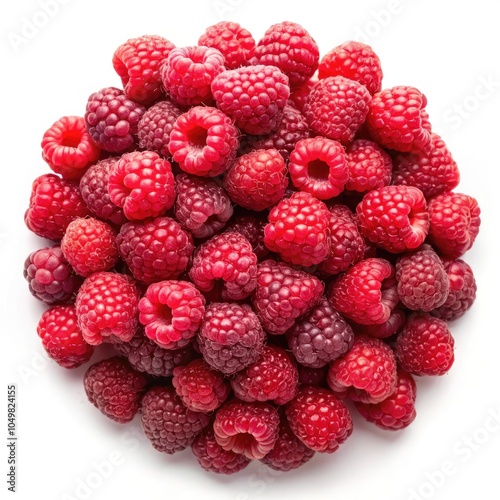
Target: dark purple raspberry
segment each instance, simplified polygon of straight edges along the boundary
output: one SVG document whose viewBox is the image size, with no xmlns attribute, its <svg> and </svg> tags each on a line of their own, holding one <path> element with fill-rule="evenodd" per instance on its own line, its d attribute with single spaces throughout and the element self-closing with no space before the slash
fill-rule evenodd
<svg viewBox="0 0 500 500">
<path fill-rule="evenodd" d="M 234 231 L 241 234 L 251 243 L 253 252 L 254 252 L 259 260 L 261 260 L 269 254 L 269 251 L 264 244 L 264 228 L 267 223 L 267 218 L 262 216 L 258 216 L 243 214 L 245 215 L 235 215 L 227 226 L 227 231 Z"/>
</svg>

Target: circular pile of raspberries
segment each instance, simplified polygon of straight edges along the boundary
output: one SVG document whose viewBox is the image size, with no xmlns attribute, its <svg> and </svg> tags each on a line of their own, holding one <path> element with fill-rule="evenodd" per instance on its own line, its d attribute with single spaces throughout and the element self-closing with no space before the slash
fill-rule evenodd
<svg viewBox="0 0 500 500">
<path fill-rule="evenodd" d="M 145 36 L 125 41 L 111 59 L 124 88 L 106 87 L 89 96 L 83 116 L 64 116 L 43 134 L 41 155 L 52 171 L 35 178 L 24 222 L 34 234 L 53 241 L 27 257 L 24 272 L 31 294 L 48 305 L 36 329 L 49 356 L 69 370 L 88 362 L 102 343 L 112 343 L 117 355 L 90 365 L 82 381 L 89 399 L 103 414 L 121 424 L 131 421 L 138 412 L 146 435 L 156 449 L 169 455 L 190 447 L 203 469 L 226 474 L 237 472 L 256 459 L 278 471 L 300 467 L 316 453 L 332 453 L 353 433 L 353 411 L 383 429 L 400 430 L 415 420 L 416 377 L 445 375 L 454 362 L 454 341 L 447 324 L 463 315 L 475 301 L 476 285 L 471 267 L 460 257 L 471 248 L 480 228 L 480 210 L 474 198 L 456 191 L 460 173 L 444 141 L 432 131 L 424 94 L 410 86 L 383 87 L 380 60 L 369 45 L 351 41 L 337 46 L 320 58 L 317 43 L 300 24 L 284 22 L 271 26 L 257 44 L 248 31 L 230 21 L 209 27 L 195 46 L 179 47 L 159 36 Z"/>
</svg>

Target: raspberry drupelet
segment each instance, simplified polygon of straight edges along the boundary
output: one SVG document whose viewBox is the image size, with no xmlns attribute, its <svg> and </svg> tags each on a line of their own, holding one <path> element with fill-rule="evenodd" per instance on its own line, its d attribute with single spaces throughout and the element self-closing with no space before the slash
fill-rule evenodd
<svg viewBox="0 0 500 500">
<path fill-rule="evenodd" d="M 234 231 L 241 234 L 251 243 L 253 252 L 254 252 L 260 261 L 270 253 L 264 243 L 264 228 L 267 223 L 267 218 L 261 215 L 259 216 L 247 213 L 244 213 L 240 215 L 237 213 L 231 220 L 227 227 L 227 231 Z"/>
</svg>

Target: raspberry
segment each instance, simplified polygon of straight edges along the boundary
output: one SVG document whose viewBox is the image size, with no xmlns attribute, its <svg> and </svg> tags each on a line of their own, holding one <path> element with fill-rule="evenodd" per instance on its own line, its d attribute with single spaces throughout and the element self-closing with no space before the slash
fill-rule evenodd
<svg viewBox="0 0 500 500">
<path fill-rule="evenodd" d="M 217 408 L 225 401 L 229 394 L 231 389 L 227 381 L 225 381 L 222 374 L 211 369 L 205 361 L 201 359 L 197 359 L 184 366 L 179 366 L 174 368 L 172 381 L 177 393 L 187 408 L 194 411 L 207 413 Z"/>
<path fill-rule="evenodd" d="M 416 417 L 415 402 L 417 388 L 414 380 L 411 375 L 402 370 L 398 370 L 398 377 L 396 389 L 394 393 L 382 402 L 375 404 L 369 404 L 357 402 L 355 404 L 358 411 L 368 421 L 374 423 L 378 427 L 385 430 L 399 430 L 404 428 L 411 424 Z"/>
<path fill-rule="evenodd" d="M 287 332 L 287 338 L 289 346 L 296 360 L 302 365 L 314 368 L 320 368 L 341 356 L 351 348 L 354 338 L 354 334 L 352 328 L 332 306 L 326 298 L 322 297 L 317 306 L 304 318 L 296 323 L 294 327 Z"/>
<path fill-rule="evenodd" d="M 356 208 L 359 229 L 363 236 L 380 247 L 390 252 L 397 253 L 418 248 L 424 241 L 429 230 L 429 216 L 426 201 L 423 194 L 419 189 L 412 186 L 386 186 L 379 189 L 369 191 L 363 198 Z"/>
<path fill-rule="evenodd" d="M 142 104 L 148 104 L 158 99 L 162 94 L 160 71 L 161 64 L 175 46 L 169 41 L 159 36 L 153 35 L 146 35 L 136 38 L 130 39 L 118 47 L 113 56 L 112 62 L 115 70 L 121 78 L 125 94 L 128 98 Z"/>
<path fill-rule="evenodd" d="M 165 349 L 178 349 L 187 346 L 196 334 L 204 314 L 205 299 L 197 289 L 189 282 L 171 280 L 169 281 L 162 281 L 149 285 L 144 296 L 139 303 L 139 320 L 145 327 L 145 335 Z"/>
<path fill-rule="evenodd" d="M 363 193 L 375 189 L 379 189 L 391 183 L 392 167 L 392 160 L 388 153 L 375 143 L 371 141 L 363 139 L 359 139 L 352 142 L 348 147 L 346 152 L 349 177 L 345 187 L 347 190 L 360 192 Z"/>
<path fill-rule="evenodd" d="M 78 187 L 74 182 L 62 179 L 53 174 L 46 174 L 36 178 L 32 185 L 29 206 L 24 215 L 25 223 L 29 230 L 41 237 L 59 241 L 63 236 L 68 224 L 77 217 L 86 217 L 89 213 L 81 197 Z"/>
<path fill-rule="evenodd" d="M 287 353 L 283 349 L 273 346 L 266 346 L 262 351 L 259 358 L 252 364 L 235 375 L 231 380 L 231 386 L 234 392 L 235 396 L 241 400 L 249 402 L 258 401 L 269 401 L 281 405 L 285 404 L 295 397 L 298 387 L 298 371 L 295 362 L 291 360 Z"/>
<path fill-rule="evenodd" d="M 210 423 L 210 417 L 203 413 L 191 411 L 185 407 L 173 388 L 156 386 L 149 389 L 143 397 L 141 403 L 141 422 L 146 435 L 156 450 L 168 454 L 172 454 L 181 451 L 190 446 L 196 437 Z"/>
<path fill-rule="evenodd" d="M 155 104 L 148 109 L 144 114 L 138 124 L 138 132 L 139 148 L 153 151 L 166 158 L 170 156 L 169 145 L 171 132 L 177 119 L 183 112 L 181 108 L 170 100 L 166 99 Z"/>
<path fill-rule="evenodd" d="M 115 357 L 94 363 L 86 372 L 84 376 L 84 387 L 89 401 L 105 415 L 118 423 L 131 422 L 138 410 L 141 396 L 147 384 L 146 376 L 133 370 L 123 358 Z"/>
<path fill-rule="evenodd" d="M 230 118 L 216 108 L 200 106 L 195 106 L 185 113 L 179 116 L 172 130 L 170 137 L 169 148 L 173 158 L 185 172 L 195 175 L 206 177 L 213 177 L 221 174 L 231 166 L 239 146 L 239 133 Z"/>
<path fill-rule="evenodd" d="M 271 26 L 265 33 L 263 37 L 258 43 L 255 49 L 254 56 L 252 60 L 252 64 L 258 64 L 273 65 L 279 68 L 289 78 L 291 87 L 296 88 L 309 79 L 315 72 L 318 66 L 319 56 L 319 48 L 315 41 L 303 27 L 296 23 L 286 21 Z"/>
<path fill-rule="evenodd" d="M 409 86 L 397 86 L 377 92 L 373 97 L 367 119 L 367 123 L 370 135 L 381 146 L 403 152 L 421 153 L 427 151 L 431 143 L 431 133 L 426 127 L 427 115 L 423 113 L 425 107 L 427 103 L 426 97 L 417 89 Z"/>
<path fill-rule="evenodd" d="M 261 211 L 271 207 L 280 201 L 283 197 L 288 184 L 287 171 L 283 157 L 275 148 L 265 150 L 255 150 L 238 158 L 224 176 L 224 186 L 232 201 L 245 208 L 257 211 Z"/>
<path fill-rule="evenodd" d="M 357 41 L 348 41 L 334 48 L 326 54 L 323 57 L 319 63 L 318 72 L 319 78 L 322 79 L 333 76 L 341 76 L 358 82 L 365 86 L 371 94 L 380 91 L 383 74 L 380 61 L 378 57 L 370 46 Z"/>
<path fill-rule="evenodd" d="M 242 454 L 249 459 L 260 459 L 270 452 L 278 438 L 279 426 L 279 418 L 277 410 L 272 406 L 266 403 L 256 402 L 251 403 L 234 400 L 219 408 L 215 416 L 214 425 L 215 440 L 224 450 Z"/>
<path fill-rule="evenodd" d="M 476 296 L 477 287 L 473 272 L 471 268 L 467 263 L 460 259 L 452 260 L 445 259 L 443 262 L 444 268 L 448 276 L 450 285 L 449 292 L 446 301 L 439 307 L 431 311 L 432 315 L 447 321 L 455 320 L 460 317 L 471 307 L 475 300 Z"/>
<path fill-rule="evenodd" d="M 108 190 L 108 182 L 110 172 L 114 164 L 118 161 L 119 157 L 111 157 L 100 161 L 89 168 L 82 177 L 79 185 L 82 197 L 86 205 L 91 212 L 98 217 L 117 225 L 121 225 L 127 221 L 122 209 L 118 207 L 111 201 Z"/>
<path fill-rule="evenodd" d="M 322 200 L 326 200 L 337 196 L 343 191 L 348 178 L 347 159 L 343 148 L 339 142 L 321 137 L 316 137 L 299 140 L 290 156 L 290 160 L 288 165 L 291 181 L 299 190 L 307 192 Z"/>
<path fill-rule="evenodd" d="M 480 209 L 475 198 L 464 194 L 458 193 L 448 192 L 439 195 L 431 199 L 428 206 L 430 223 L 429 235 L 431 241 L 440 253 L 449 258 L 454 259 L 459 257 L 471 248 L 479 232 L 480 222 Z"/>
<path fill-rule="evenodd" d="M 77 218 L 69 224 L 61 241 L 61 249 L 66 259 L 73 268 L 80 276 L 87 277 L 96 272 L 110 270 L 117 262 L 119 257 L 117 247 L 115 241 L 115 235 L 114 231 L 109 224 L 94 218 Z"/>
<path fill-rule="evenodd" d="M 298 395 L 286 406 L 286 416 L 292 432 L 309 448 L 319 452 L 332 453 L 351 435 L 353 427 L 351 415 L 345 404 L 327 389 L 316 387 L 307 386 L 300 389 Z"/>
<path fill-rule="evenodd" d="M 352 141 L 356 133 L 366 119 L 371 101 L 371 96 L 366 87 L 355 81 L 346 79 L 340 75 L 319 80 L 312 89 L 307 99 L 303 110 L 311 129 L 315 134 L 347 144 Z"/>
<path fill-rule="evenodd" d="M 217 107 L 231 118 L 237 127 L 250 135 L 261 135 L 268 134 L 277 129 L 281 121 L 284 109 L 290 94 L 289 80 L 276 66 L 257 65 L 225 71 L 214 79 L 211 86 Z"/>
<path fill-rule="evenodd" d="M 430 245 L 424 244 L 417 251 L 406 254 L 398 259 L 396 266 L 397 291 L 401 301 L 408 309 L 428 312 L 444 303 L 448 295 L 450 285 L 448 276 L 440 259 Z"/>
<path fill-rule="evenodd" d="M 320 263 L 327 257 L 331 246 L 329 227 L 330 214 L 325 204 L 317 199 L 309 193 L 303 192 L 297 192 L 281 201 L 270 212 L 268 218 L 269 222 L 264 231 L 264 242 L 268 249 L 277 252 L 284 261 L 307 267 Z"/>
<path fill-rule="evenodd" d="M 396 289 L 395 269 L 388 261 L 380 258 L 368 258 L 358 262 L 335 280 L 329 290 L 328 297 L 334 308 L 347 318 L 361 324 L 382 324 L 389 319 L 391 312 L 399 301 Z"/>
<path fill-rule="evenodd" d="M 77 318 L 75 307 L 71 305 L 65 306 L 54 306 L 44 312 L 41 317 L 37 326 L 37 331 L 38 335 L 42 340 L 43 346 L 50 358 L 54 359 L 60 366 L 70 369 L 75 368 L 89 361 L 95 348 L 86 343 L 77 324 Z"/>
<path fill-rule="evenodd" d="M 128 99 L 122 91 L 113 87 L 108 87 L 94 93 L 89 97 L 86 108 L 85 119 L 88 132 L 96 145 L 109 152 L 116 153 L 120 153 L 125 151 L 134 145 L 138 124 L 145 111 L 144 106 Z"/>
<path fill-rule="evenodd" d="M 257 286 L 252 298 L 253 308 L 266 331 L 272 335 L 282 334 L 292 327 L 297 319 L 311 311 L 321 298 L 325 286 L 320 280 L 304 271 L 293 269 L 284 263 L 271 260 L 265 260 L 258 266 L 257 277 Z"/>
<path fill-rule="evenodd" d="M 175 198 L 174 178 L 170 163 L 156 153 L 149 151 L 135 152 L 124 154 L 110 169 L 108 184 L 108 191 L 112 202 L 123 209 L 125 216 L 130 220 L 140 220 L 149 217 L 157 217 L 163 214 L 173 205 Z"/>
<path fill-rule="evenodd" d="M 295 105 L 300 112 L 303 113 L 305 104 L 310 93 L 312 89 L 318 81 L 317 75 L 313 75 L 310 79 L 305 82 L 299 87 L 295 89 L 291 92 L 290 99 Z"/>
<path fill-rule="evenodd" d="M 124 275 L 110 272 L 101 272 L 93 274 L 84 281 L 76 297 L 76 311 L 78 318 L 78 324 L 81 329 L 85 341 L 92 345 L 98 345 L 105 341 L 120 341 L 127 342 L 132 338 L 136 330 L 138 322 L 137 318 L 138 312 L 139 292 L 132 279 Z"/>
<path fill-rule="evenodd" d="M 233 214 L 233 209 L 230 198 L 222 187 L 214 181 L 186 174 L 180 174 L 176 176 L 176 189 L 177 195 L 174 209 L 176 218 L 184 228 L 190 231 L 193 236 L 197 238 L 207 238 L 212 236 L 224 227 Z"/>
<path fill-rule="evenodd" d="M 188 275 L 201 292 L 212 292 L 216 296 L 220 296 L 224 300 L 242 300 L 249 296 L 256 286 L 257 258 L 253 252 L 250 243 L 241 234 L 234 232 L 228 232 L 215 236 L 199 246 L 193 260 L 193 265 Z"/>
<path fill-rule="evenodd" d="M 302 466 L 312 458 L 315 452 L 308 447 L 293 434 L 287 421 L 281 420 L 278 438 L 273 448 L 261 461 L 272 469 L 279 471 L 288 471 Z"/>
<path fill-rule="evenodd" d="M 125 356 L 132 367 L 139 372 L 144 372 L 157 377 L 171 377 L 176 366 L 182 366 L 193 360 L 197 355 L 191 345 L 177 350 L 168 350 L 161 347 L 154 341 L 146 337 L 142 329 L 138 329 L 135 335 L 129 342 L 115 343 L 114 347 L 117 352 L 123 356 Z"/>
<path fill-rule="evenodd" d="M 415 375 L 442 375 L 448 372 L 454 361 L 454 340 L 447 327 L 446 322 L 438 318 L 433 317 L 426 313 L 412 313 L 407 320 L 405 328 L 397 337 L 395 347 L 397 359 L 403 369 Z"/>
<path fill-rule="evenodd" d="M 246 456 L 232 451 L 226 451 L 217 443 L 213 429 L 208 427 L 196 437 L 191 446 L 193 452 L 202 468 L 208 471 L 223 474 L 231 474 L 236 473 L 244 469 L 251 462 Z"/>
<path fill-rule="evenodd" d="M 332 391 L 341 397 L 348 397 L 354 401 L 359 401 L 363 403 L 379 403 L 395 392 L 397 380 L 397 373 L 396 360 L 393 352 L 389 346 L 382 341 L 372 337 L 362 335 L 356 337 L 352 347 L 345 355 L 331 363 L 327 376 L 327 382 Z"/>
<path fill-rule="evenodd" d="M 240 26 L 237 22 L 222 21 L 207 28 L 205 32 L 200 37 L 198 41 L 198 45 L 218 49 L 224 57 L 224 66 L 228 69 L 235 69 L 241 66 L 246 66 L 254 53 L 255 45 L 255 41 L 250 32 Z"/>
<path fill-rule="evenodd" d="M 328 364 L 320 368 L 311 368 L 300 364 L 298 365 L 299 375 L 299 385 L 303 387 L 308 385 L 322 387 L 327 388 L 326 377 L 328 370 Z"/>
<path fill-rule="evenodd" d="M 243 235 L 252 245 L 252 250 L 256 255 L 259 261 L 269 254 L 269 250 L 264 246 L 264 228 L 267 223 L 267 218 L 259 217 L 252 215 L 236 215 L 228 225 L 226 230 L 237 232 Z"/>
<path fill-rule="evenodd" d="M 52 170 L 67 179 L 79 179 L 87 167 L 98 159 L 100 151 L 98 147 L 94 144 L 86 130 L 85 122 L 84 118 L 76 116 L 64 116 L 50 127 L 44 134 L 41 145 L 42 149 L 42 157 L 48 164 Z"/>
<path fill-rule="evenodd" d="M 60 247 L 56 245 L 49 248 L 43 248 L 31 253 L 25 260 L 23 274 L 28 283 L 30 292 L 33 296 L 49 305 L 70 303 L 74 301 L 76 294 L 82 282 L 81 278 L 76 275 L 73 269 L 64 257 Z"/>
<path fill-rule="evenodd" d="M 406 316 L 403 310 L 396 306 L 391 312 L 389 317 L 386 322 L 380 324 L 364 325 L 354 324 L 353 326 L 355 333 L 367 335 L 380 339 L 386 339 L 400 332 L 406 321 Z"/>
<path fill-rule="evenodd" d="M 431 139 L 431 145 L 428 153 L 400 153 L 395 156 L 394 161 L 393 184 L 398 185 L 411 185 L 420 189 L 426 198 L 434 196 L 453 189 L 459 184 L 460 176 L 458 168 L 443 140 L 436 134 L 432 134 Z"/>
<path fill-rule="evenodd" d="M 226 375 L 231 375 L 241 370 L 256 361 L 259 356 L 264 344 L 265 334 L 256 315 L 248 304 L 224 303 L 212 303 L 207 307 L 198 338 L 198 344 L 205 360 L 209 365 Z"/>
<path fill-rule="evenodd" d="M 198 46 L 174 48 L 166 58 L 161 69 L 161 76 L 164 87 L 174 102 L 181 105 L 193 106 L 201 104 L 210 105 L 214 102 L 210 86 L 215 77 L 225 70 L 224 63 L 224 57 L 220 51 L 212 47 Z"/>
<path fill-rule="evenodd" d="M 177 222 L 168 217 L 161 217 L 151 220 L 125 223 L 121 228 L 116 240 L 120 254 L 137 280 L 147 283 L 151 283 L 166 279 L 174 279 L 178 277 L 186 270 L 194 249 L 192 238 Z"/>
</svg>

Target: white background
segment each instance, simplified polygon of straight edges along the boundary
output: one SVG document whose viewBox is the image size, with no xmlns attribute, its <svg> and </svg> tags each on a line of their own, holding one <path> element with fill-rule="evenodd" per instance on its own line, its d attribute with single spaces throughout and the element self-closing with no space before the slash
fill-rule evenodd
<svg viewBox="0 0 500 500">
<path fill-rule="evenodd" d="M 59 7 L 44 17 L 39 0 L 4 2 L 1 29 L 2 73 L 0 219 L 2 397 L 5 402 L 7 382 L 18 385 L 18 499 L 174 499 L 261 500 L 275 498 L 312 498 L 393 500 L 499 498 L 500 424 L 498 297 L 498 197 L 500 86 L 500 34 L 496 1 L 478 0 L 467 2 L 422 0 L 338 1 L 283 1 L 257 0 L 153 1 L 54 0 Z M 222 19 L 238 21 L 258 39 L 271 24 L 285 20 L 299 22 L 316 38 L 322 53 L 351 38 L 370 43 L 383 61 L 384 86 L 414 85 L 426 94 L 433 128 L 442 134 L 460 167 L 462 180 L 458 190 L 476 196 L 483 211 L 480 237 L 465 258 L 474 268 L 479 288 L 476 304 L 466 317 L 450 326 L 456 340 L 456 362 L 448 376 L 418 380 L 417 418 L 412 426 L 400 434 L 383 432 L 355 417 L 355 434 L 333 455 L 319 455 L 299 470 L 279 475 L 256 463 L 235 477 L 219 477 L 200 470 L 189 450 L 171 457 L 155 452 L 142 435 L 137 421 L 127 427 L 112 423 L 86 402 L 81 381 L 85 368 L 69 372 L 48 361 L 34 330 L 43 307 L 30 296 L 21 272 L 25 256 L 45 243 L 27 231 L 23 222 L 32 180 L 48 170 L 41 158 L 39 144 L 44 131 L 62 115 L 83 115 L 87 96 L 102 87 L 121 84 L 110 63 L 115 48 L 130 37 L 159 33 L 179 46 L 195 44 L 206 27 Z M 0 446 L 1 492 L 4 499 L 7 448 Z M 6 434 L 6 403 L 2 403 L 0 422 Z M 25 24 L 31 21 L 44 25 L 30 32 Z"/>
</svg>

